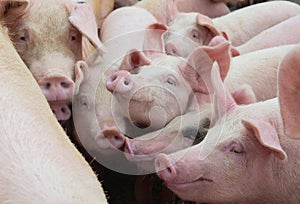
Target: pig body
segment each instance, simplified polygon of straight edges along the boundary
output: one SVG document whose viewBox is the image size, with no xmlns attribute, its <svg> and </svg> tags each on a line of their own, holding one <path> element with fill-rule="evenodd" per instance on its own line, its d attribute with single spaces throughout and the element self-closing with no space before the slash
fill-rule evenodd
<svg viewBox="0 0 300 204">
<path fill-rule="evenodd" d="M 101 26 L 104 20 L 109 14 L 109 13 L 113 11 L 114 7 L 114 1 L 108 0 L 85 0 L 92 6 L 97 22 L 98 28 L 101 28 Z"/>
<path fill-rule="evenodd" d="M 300 25 L 300 15 L 297 15 L 279 23 L 263 31 L 243 44 L 235 48 L 242 54 L 252 52 L 252 51 L 274 47 L 282 45 L 293 44 L 299 43 L 300 41 L 298 33 L 300 33 L 300 29 L 299 31 Z"/>
<path fill-rule="evenodd" d="M 177 10 L 181 12 L 198 12 L 208 16 L 212 18 L 221 16 L 229 13 L 229 9 L 228 8 L 224 2 L 214 2 L 210 0 L 204 0 L 200 1 L 194 0 L 174 0 L 176 1 L 170 0 L 172 1 L 166 0 L 157 0 L 153 1 L 149 0 L 144 0 L 139 2 L 134 5 L 135 6 L 143 8 L 147 10 L 155 16 L 160 23 L 167 24 L 170 20 L 171 13 L 175 10 Z"/>
<path fill-rule="evenodd" d="M 156 168 L 160 177 L 165 181 L 167 186 L 181 198 L 185 200 L 195 201 L 200 203 L 207 202 L 225 202 L 238 203 L 249 202 L 280 203 L 284 202 L 295 203 L 300 201 L 299 192 L 299 164 L 300 144 L 299 140 L 290 139 L 284 135 L 278 102 L 277 98 L 258 103 L 242 106 L 237 106 L 229 95 L 227 91 L 222 88 L 222 82 L 215 68 L 213 75 L 214 78 L 219 78 L 215 80 L 214 84 L 215 96 L 215 114 L 216 118 L 214 127 L 209 130 L 207 135 L 201 143 L 190 148 L 168 155 L 161 154 L 156 159 Z"/>
<path fill-rule="evenodd" d="M 104 22 L 101 30 L 100 37 L 103 42 L 106 42 L 120 36 L 137 31 L 145 30 L 147 26 L 153 23 L 157 22 L 156 18 L 150 13 L 146 10 L 142 8 L 132 7 L 123 7 L 113 11 L 110 15 L 108 15 Z"/>
<path fill-rule="evenodd" d="M 165 43 L 167 54 L 178 55 L 186 58 L 198 45 L 207 45 L 214 36 L 219 35 L 223 35 L 231 41 L 233 46 L 240 46 L 261 32 L 283 21 L 299 14 L 300 12 L 300 8 L 297 4 L 285 1 L 272 1 L 274 2 L 269 2 L 258 4 L 235 11 L 227 15 L 220 17 L 211 19 L 204 15 L 196 13 L 184 13 L 174 14 L 173 21 L 169 25 L 169 33 L 165 38 Z M 258 14 L 254 18 L 252 13 Z"/>
<path fill-rule="evenodd" d="M 101 186 L 96 176 L 90 167 L 73 145 L 53 115 L 48 104 L 34 79 L 14 48 L 7 35 L 1 27 L 0 37 L 1 49 L 0 53 L 1 63 L 1 72 L 0 76 L 1 80 L 1 114 L 0 118 L 1 124 L 1 141 L 2 147 L 0 151 L 1 156 L 0 161 L 1 166 L 0 175 L 0 202 L 5 203 L 107 203 L 106 199 Z"/>
<path fill-rule="evenodd" d="M 29 1 L 7 1 L 3 1 L 1 5 L 2 9 L 1 18 L 2 22 L 8 29 L 9 34 L 19 54 L 39 84 L 45 96 L 50 103 L 55 103 L 53 110 L 57 116 L 57 120 L 67 120 L 70 116 L 70 111 L 67 106 L 73 96 L 75 87 L 74 80 L 76 79 L 74 68 L 75 61 L 82 59 L 82 35 L 88 38 L 96 49 L 101 53 L 103 47 L 97 35 L 97 25 L 91 8 L 85 3 L 81 4 L 68 0 L 63 1 L 55 0 Z M 88 23 L 82 24 L 83 18 L 89 18 Z"/>
</svg>

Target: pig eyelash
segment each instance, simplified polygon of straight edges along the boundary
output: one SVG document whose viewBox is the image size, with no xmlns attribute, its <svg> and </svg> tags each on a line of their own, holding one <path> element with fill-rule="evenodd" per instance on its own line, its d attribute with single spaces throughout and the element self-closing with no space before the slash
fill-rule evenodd
<svg viewBox="0 0 300 204">
<path fill-rule="evenodd" d="M 240 148 L 235 146 L 234 144 L 230 149 L 230 152 L 236 153 L 237 154 L 241 154 L 245 152 L 243 150 L 240 146 Z"/>
<path fill-rule="evenodd" d="M 170 84 L 168 85 L 174 85 L 172 86 L 176 85 L 176 81 L 174 77 L 170 76 L 169 76 L 166 81 L 166 83 Z"/>
</svg>

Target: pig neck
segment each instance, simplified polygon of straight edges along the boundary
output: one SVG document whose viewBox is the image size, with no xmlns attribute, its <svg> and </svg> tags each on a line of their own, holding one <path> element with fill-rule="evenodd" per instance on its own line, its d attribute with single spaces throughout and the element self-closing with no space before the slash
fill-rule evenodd
<svg viewBox="0 0 300 204">
<path fill-rule="evenodd" d="M 266 174 L 266 189 L 266 193 L 261 194 L 264 198 L 261 197 L 256 201 L 261 203 L 264 199 L 266 203 L 267 202 L 286 203 L 288 200 L 288 203 L 295 203 L 300 201 L 300 172 L 299 168 L 300 164 L 299 158 L 300 152 L 300 140 L 294 140 L 290 139 L 283 133 L 282 120 L 280 115 L 279 108 L 278 99 L 274 98 L 260 103 L 249 105 L 255 107 L 255 110 L 264 110 L 264 114 L 260 118 L 265 121 L 269 121 L 276 129 L 278 133 L 281 146 L 288 156 L 287 160 L 281 160 L 276 157 L 273 157 L 269 164 L 271 167 Z M 252 110 L 253 114 L 257 114 L 257 112 Z"/>
</svg>

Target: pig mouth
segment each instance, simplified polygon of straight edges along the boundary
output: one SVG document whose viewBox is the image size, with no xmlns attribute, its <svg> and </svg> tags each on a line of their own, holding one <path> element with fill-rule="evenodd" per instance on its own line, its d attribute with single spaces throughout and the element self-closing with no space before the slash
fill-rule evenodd
<svg viewBox="0 0 300 204">
<path fill-rule="evenodd" d="M 65 100 L 60 100 L 52 101 L 48 101 L 49 104 L 54 105 L 67 104 L 71 104 L 71 99 L 67 99 Z"/>
<path fill-rule="evenodd" d="M 211 179 L 206 178 L 202 177 L 200 177 L 197 179 L 192 181 L 182 182 L 184 183 L 165 182 L 165 185 L 169 188 L 175 191 L 185 191 L 190 188 L 193 189 L 198 185 L 200 185 L 204 183 L 211 183 L 214 181 Z"/>
<path fill-rule="evenodd" d="M 122 150 L 124 153 L 124 155 L 128 161 L 139 162 L 152 161 L 156 158 L 157 154 L 143 155 L 139 155 L 135 154 L 135 153 L 130 144 L 129 139 L 130 138 L 126 138 L 124 144 L 122 148 Z"/>
</svg>

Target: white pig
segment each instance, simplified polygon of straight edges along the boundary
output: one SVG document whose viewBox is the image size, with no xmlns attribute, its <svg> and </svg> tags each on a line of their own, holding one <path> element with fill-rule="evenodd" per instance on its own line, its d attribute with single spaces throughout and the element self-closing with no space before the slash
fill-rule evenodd
<svg viewBox="0 0 300 204">
<path fill-rule="evenodd" d="M 178 55 L 186 58 L 198 45 L 207 45 L 215 35 L 222 35 L 230 40 L 233 46 L 237 46 L 241 45 L 264 30 L 287 19 L 296 15 L 300 14 L 300 5 L 286 1 L 272 1 L 254 5 L 252 6 L 237 10 L 224 16 L 212 19 L 202 14 L 196 13 L 181 13 L 177 14 L 174 11 L 174 17 L 170 17 L 174 19 L 169 25 L 169 31 L 165 38 L 166 53 L 174 55 Z M 255 16 L 251 15 L 255 12 Z"/>
<path fill-rule="evenodd" d="M 277 98 L 258 103 L 242 106 L 238 106 L 231 97 L 227 90 L 224 89 L 216 66 L 212 71 L 213 84 L 215 92 L 214 111 L 216 118 L 214 127 L 209 130 L 204 140 L 199 144 L 192 147 L 169 155 L 161 154 L 156 158 L 155 164 L 159 177 L 164 180 L 168 188 L 177 194 L 180 198 L 201 203 L 300 203 L 300 173 L 299 169 L 300 141 L 291 139 L 285 136 L 279 109 L 278 99 Z"/>
<path fill-rule="evenodd" d="M 0 161 L 1 168 L 0 173 L 0 203 L 96 203 L 107 203 L 102 187 L 95 174 L 79 152 L 70 141 L 65 133 L 53 115 L 47 102 L 38 85 L 14 48 L 7 34 L 1 27 L 0 36 L 0 106 L 0 132 L 1 136 Z"/>
<path fill-rule="evenodd" d="M 5 0 L 0 3 L 1 9 L 0 18 L 3 25 L 7 26 L 9 34 L 19 54 L 39 84 L 45 96 L 50 103 L 56 103 L 52 105 L 58 120 L 67 120 L 71 113 L 67 105 L 70 101 L 74 93 L 74 81 L 76 77 L 74 71 L 74 67 L 75 61 L 82 59 L 82 36 L 87 37 L 100 53 L 103 53 L 103 46 L 98 37 L 96 21 L 91 8 L 87 3 L 81 2 L 77 3 L 71 0 L 31 0 L 30 2 L 25 0 Z"/>
</svg>

